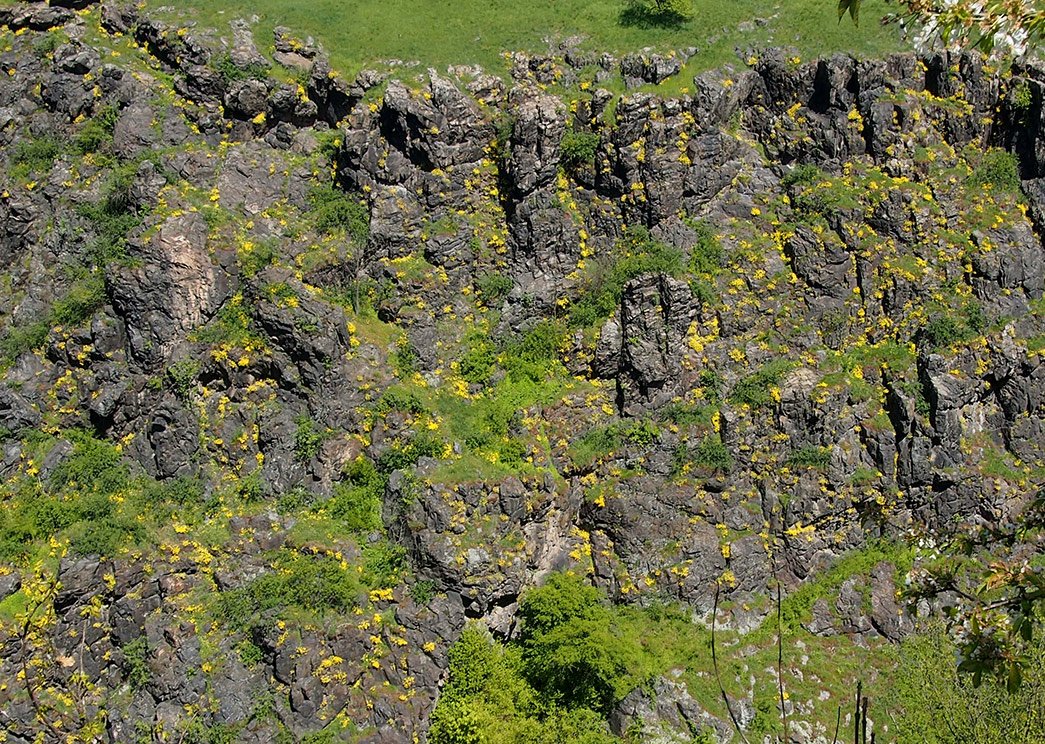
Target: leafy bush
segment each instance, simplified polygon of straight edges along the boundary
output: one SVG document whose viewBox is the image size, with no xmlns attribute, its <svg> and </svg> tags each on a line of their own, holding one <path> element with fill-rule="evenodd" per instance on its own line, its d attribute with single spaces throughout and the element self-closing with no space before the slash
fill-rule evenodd
<svg viewBox="0 0 1045 744">
<path fill-rule="evenodd" d="M 140 542 L 145 536 L 144 528 L 132 518 L 125 516 L 80 521 L 72 528 L 70 538 L 70 549 L 78 555 L 112 557 L 121 549 L 128 545 Z"/>
<path fill-rule="evenodd" d="M 953 659 L 960 653 L 940 626 L 934 624 L 926 633 L 911 636 L 902 643 L 899 650 L 899 664 L 880 700 L 888 709 L 896 711 L 896 741 L 900 744 L 960 744 L 973 741 L 985 744 L 1006 744 L 1017 741 L 1045 741 L 1045 712 L 1040 701 L 1045 700 L 1045 645 L 1039 636 L 1028 655 L 1023 683 L 1018 691 L 1010 692 L 1002 682 L 987 675 L 979 686 L 968 676 L 957 671 Z"/>
<path fill-rule="evenodd" d="M 221 618 L 234 629 L 247 629 L 264 622 L 292 607 L 311 610 L 344 612 L 355 606 L 362 589 L 354 572 L 342 568 L 340 560 L 332 556 L 282 555 L 275 561 L 272 571 L 256 578 L 241 588 L 224 592 L 219 599 L 218 611 Z"/>
<path fill-rule="evenodd" d="M 50 323 L 45 320 L 12 327 L 7 331 L 0 345 L 0 349 L 6 359 L 12 360 L 27 352 L 41 348 L 46 342 L 51 327 Z"/>
<path fill-rule="evenodd" d="M 585 467 L 597 460 L 608 456 L 627 442 L 641 448 L 648 448 L 656 442 L 660 435 L 660 430 L 653 422 L 645 420 L 632 420 L 624 422 L 618 422 L 605 426 L 593 428 L 570 445 L 570 457 L 579 467 Z"/>
<path fill-rule="evenodd" d="M 134 173 L 127 169 L 119 169 L 111 175 L 104 188 L 103 197 L 99 202 L 77 206 L 77 212 L 90 222 L 95 235 L 89 246 L 91 264 L 96 268 L 105 268 L 113 261 L 126 259 L 126 241 L 129 234 L 142 223 L 142 218 L 133 207 L 130 191 Z"/>
<path fill-rule="evenodd" d="M 246 304 L 242 296 L 237 294 L 222 307 L 208 324 L 193 331 L 189 339 L 193 341 L 208 344 L 227 344 L 232 346 L 263 345 L 263 339 L 254 329 L 249 305 Z"/>
<path fill-rule="evenodd" d="M 475 280 L 475 288 L 476 292 L 485 305 L 492 307 L 497 305 L 505 299 L 513 288 L 514 284 L 511 278 L 499 273 L 494 272 L 478 275 Z"/>
<path fill-rule="evenodd" d="M 651 273 L 661 273 L 674 276 L 683 272 L 682 252 L 652 238 L 646 228 L 629 228 L 606 261 L 595 261 L 595 269 L 589 276 L 582 295 L 573 302 L 570 311 L 570 324 L 575 327 L 590 326 L 610 316 L 619 306 L 624 287 L 632 278 Z"/>
<path fill-rule="evenodd" d="M 62 141 L 53 136 L 42 136 L 32 138 L 20 139 L 15 146 L 12 158 L 19 175 L 26 176 L 32 173 L 42 173 L 49 172 L 57 159 L 63 152 L 65 145 Z"/>
<path fill-rule="evenodd" d="M 586 708 L 604 713 L 633 688 L 635 673 L 641 669 L 641 649 L 636 639 L 620 633 L 612 613 L 602 602 L 599 591 L 573 574 L 553 574 L 544 586 L 530 591 L 524 597 L 520 606 L 521 630 L 520 636 L 526 673 L 532 684 L 558 703 L 569 708 Z"/>
<path fill-rule="evenodd" d="M 791 363 L 785 360 L 776 360 L 767 364 L 760 370 L 738 381 L 730 392 L 729 400 L 735 404 L 746 404 L 753 408 L 763 407 L 772 404 L 771 388 L 779 383 L 783 377 L 791 368 Z"/>
<path fill-rule="evenodd" d="M 103 107 L 95 116 L 88 120 L 74 139 L 74 148 L 81 155 L 98 152 L 112 142 L 112 138 L 119 111 L 115 105 Z"/>
<path fill-rule="evenodd" d="M 386 540 L 380 540 L 373 543 L 368 543 L 363 549 L 363 566 L 362 577 L 367 586 L 374 588 L 380 588 L 396 586 L 402 579 L 402 575 L 406 568 L 406 550 L 401 546 Z"/>
<path fill-rule="evenodd" d="M 683 403 L 671 403 L 660 410 L 661 419 L 681 426 L 710 426 L 718 409 L 715 405 L 694 405 Z"/>
<path fill-rule="evenodd" d="M 194 359 L 182 359 L 170 365 L 165 372 L 174 393 L 182 400 L 188 400 L 195 387 L 200 370 L 200 363 Z"/>
<path fill-rule="evenodd" d="M 722 268 L 726 256 L 714 228 L 706 221 L 700 220 L 698 221 L 688 221 L 689 226 L 696 232 L 696 238 L 690 252 L 689 268 L 691 272 L 699 274 L 714 274 Z"/>
<path fill-rule="evenodd" d="M 464 353 L 461 357 L 459 363 L 459 371 L 463 379 L 474 384 L 485 384 L 491 376 L 496 360 L 495 348 L 486 340 L 482 338 L 473 338 L 469 342 Z"/>
<path fill-rule="evenodd" d="M 318 231 L 325 233 L 331 233 L 342 230 L 358 245 L 365 245 L 369 237 L 369 216 L 365 205 L 332 184 L 324 184 L 313 187 L 309 194 L 313 224 Z"/>
<path fill-rule="evenodd" d="M 442 439 L 427 431 L 419 431 L 408 437 L 405 441 L 397 439 L 388 450 L 383 453 L 378 460 L 377 467 L 380 472 L 387 474 L 397 470 L 405 469 L 414 466 L 421 457 L 441 458 L 446 445 Z"/>
<path fill-rule="evenodd" d="M 409 588 L 409 593 L 414 602 L 420 606 L 425 606 L 434 598 L 437 592 L 438 586 L 435 581 L 426 579 L 415 581 Z"/>
<path fill-rule="evenodd" d="M 249 639 L 245 639 L 236 644 L 236 650 L 242 662 L 249 667 L 256 667 L 264 658 L 264 653 L 254 642 Z"/>
<path fill-rule="evenodd" d="M 55 301 L 50 311 L 48 324 L 52 326 L 56 325 L 74 327 L 79 325 L 88 319 L 105 304 L 104 279 L 99 273 L 92 273 L 74 282 L 64 296 Z"/>
<path fill-rule="evenodd" d="M 794 186 L 808 186 L 816 183 L 823 178 L 823 172 L 816 166 L 812 164 L 802 164 L 791 169 L 781 180 L 781 185 L 786 188 Z"/>
<path fill-rule="evenodd" d="M 133 688 L 140 689 L 148 683 L 151 677 L 151 671 L 148 665 L 149 649 L 145 636 L 139 636 L 122 647 L 125 670 L 127 674 L 127 680 Z"/>
<path fill-rule="evenodd" d="M 391 361 L 396 374 L 399 378 L 404 378 L 408 377 L 418 370 L 420 362 L 420 356 L 415 348 L 404 336 L 400 338 L 393 353 Z"/>
<path fill-rule="evenodd" d="M 671 29 L 681 28 L 691 17 L 693 8 L 691 0 L 627 0 L 626 4 L 619 17 L 620 25 L 648 29 L 654 28 Z"/>
<path fill-rule="evenodd" d="M 240 247 L 237 252 L 237 256 L 240 269 L 244 276 L 250 278 L 255 276 L 261 271 L 275 263 L 278 257 L 278 240 L 266 239 Z"/>
<path fill-rule="evenodd" d="M 1007 94 L 1007 98 L 1014 111 L 1021 117 L 1025 116 L 1029 111 L 1033 103 L 1033 95 L 1027 80 L 1021 80 L 1016 86 L 1009 90 Z"/>
<path fill-rule="evenodd" d="M 599 135 L 589 132 L 580 132 L 570 128 L 564 132 L 560 145 L 561 158 L 563 163 L 566 167 L 575 168 L 585 164 L 590 164 L 594 162 L 599 142 Z"/>
<path fill-rule="evenodd" d="M 205 483 L 197 478 L 187 477 L 179 477 L 170 480 L 148 483 L 145 492 L 146 500 L 153 504 L 168 503 L 180 506 L 190 506 L 203 504 L 207 490 Z"/>
<path fill-rule="evenodd" d="M 733 465 L 733 460 L 729 451 L 718 435 L 708 435 L 694 448 L 680 442 L 675 449 L 673 461 L 673 473 L 679 474 L 685 471 L 688 466 L 694 466 L 712 471 L 729 471 Z"/>
<path fill-rule="evenodd" d="M 986 329 L 987 321 L 981 305 L 973 300 L 968 300 L 960 308 L 936 307 L 929 314 L 930 319 L 923 327 L 920 333 L 921 338 L 931 346 L 936 348 L 948 346 L 970 340 L 981 334 Z"/>
<path fill-rule="evenodd" d="M 93 438 L 84 433 L 73 432 L 69 435 L 73 445 L 73 451 L 54 468 L 48 479 L 49 486 L 60 495 L 76 494 L 81 495 L 109 496 L 127 488 L 130 483 L 129 468 L 123 463 L 121 453 L 112 445 Z"/>
<path fill-rule="evenodd" d="M 324 505 L 330 515 L 344 523 L 345 527 L 351 532 L 366 533 L 381 529 L 382 523 L 381 512 L 385 481 L 372 462 L 360 456 L 346 468 L 344 480 L 335 485 L 333 497 Z"/>
<path fill-rule="evenodd" d="M 793 450 L 788 457 L 788 464 L 794 467 L 821 469 L 825 468 L 829 465 L 831 457 L 831 449 L 818 446 L 805 446 L 800 448 Z"/>
<path fill-rule="evenodd" d="M 327 436 L 325 432 L 317 430 L 315 423 L 308 416 L 301 416 L 296 421 L 296 429 L 294 437 L 294 450 L 295 458 L 300 462 L 307 463 L 318 455 Z"/>
<path fill-rule="evenodd" d="M 1021 194 L 1021 184 L 1018 167 L 1018 162 L 1015 155 L 1000 149 L 989 149 L 982 157 L 967 181 L 967 185 L 973 188 L 981 188 L 989 184 L 996 190 L 1014 194 Z"/>
<path fill-rule="evenodd" d="M 541 383 L 547 379 L 549 370 L 559 359 L 560 348 L 563 344 L 566 336 L 565 329 L 559 322 L 543 320 L 521 337 L 509 342 L 505 345 L 503 366 L 513 380 L 528 380 Z"/>
<path fill-rule="evenodd" d="M 243 67 L 238 66 L 233 62 L 230 53 L 220 56 L 215 63 L 215 67 L 227 83 L 249 80 L 263 80 L 267 77 L 269 69 L 268 65 L 256 62 Z"/>
<path fill-rule="evenodd" d="M 699 278 L 694 278 L 690 280 L 690 287 L 693 297 L 703 306 L 714 305 L 718 303 L 720 299 L 718 292 L 714 285 L 710 282 Z"/>
<path fill-rule="evenodd" d="M 414 391 L 395 387 L 391 387 L 385 391 L 374 406 L 375 412 L 383 415 L 393 411 L 398 411 L 410 414 L 419 415 L 429 413 L 429 410 L 419 398 Z"/>
</svg>

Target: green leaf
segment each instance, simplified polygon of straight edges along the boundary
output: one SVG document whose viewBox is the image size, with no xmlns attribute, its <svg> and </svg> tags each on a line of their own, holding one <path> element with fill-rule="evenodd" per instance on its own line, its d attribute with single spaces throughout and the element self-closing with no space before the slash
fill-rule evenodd
<svg viewBox="0 0 1045 744">
<path fill-rule="evenodd" d="M 859 25 L 859 13 L 861 0 L 839 0 L 838 7 L 838 17 L 840 22 L 847 12 L 853 21 L 854 25 Z"/>
</svg>

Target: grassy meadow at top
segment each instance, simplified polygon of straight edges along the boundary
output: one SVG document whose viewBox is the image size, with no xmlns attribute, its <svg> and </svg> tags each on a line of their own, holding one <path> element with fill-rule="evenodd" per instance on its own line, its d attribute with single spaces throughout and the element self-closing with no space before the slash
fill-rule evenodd
<svg viewBox="0 0 1045 744">
<path fill-rule="evenodd" d="M 695 47 L 699 50 L 681 77 L 738 60 L 753 46 L 793 46 L 804 59 L 843 51 L 875 56 L 902 48 L 897 28 L 883 28 L 877 22 L 888 9 L 884 0 L 866 0 L 859 28 L 846 19 L 839 23 L 834 0 L 693 0 L 690 19 L 672 27 L 645 27 L 627 21 L 625 0 L 535 0 L 524 4 L 502 0 L 298 0 L 176 0 L 165 4 L 148 0 L 146 10 L 151 13 L 166 8 L 162 15 L 224 30 L 232 18 L 257 16 L 259 46 L 271 45 L 271 28 L 286 24 L 299 36 L 311 35 L 324 45 L 336 70 L 350 75 L 365 66 L 393 58 L 443 70 L 450 64 L 479 64 L 496 74 L 505 70 L 504 51 L 547 51 L 548 42 L 574 36 L 583 37 L 583 48 L 601 52 L 624 53 L 650 47 L 661 50 Z"/>
</svg>

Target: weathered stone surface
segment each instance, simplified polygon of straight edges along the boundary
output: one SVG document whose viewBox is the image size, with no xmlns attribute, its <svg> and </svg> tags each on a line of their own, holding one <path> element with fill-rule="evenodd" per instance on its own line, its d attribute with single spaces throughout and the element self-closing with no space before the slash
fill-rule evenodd
<svg viewBox="0 0 1045 744">
<path fill-rule="evenodd" d="M 203 324 L 216 312 L 228 295 L 229 283 L 227 274 L 216 264 L 207 247 L 207 230 L 205 222 L 197 213 L 168 219 L 151 238 L 135 247 L 135 255 L 140 261 L 140 266 L 116 268 L 109 275 L 110 296 L 114 307 L 126 323 L 131 355 L 145 364 L 154 364 L 166 359 L 175 344 L 189 332 Z"/>
</svg>

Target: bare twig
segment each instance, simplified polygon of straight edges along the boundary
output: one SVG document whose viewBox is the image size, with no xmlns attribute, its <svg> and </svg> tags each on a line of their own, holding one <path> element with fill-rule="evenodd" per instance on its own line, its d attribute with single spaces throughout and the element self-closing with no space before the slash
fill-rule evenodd
<svg viewBox="0 0 1045 744">
<path fill-rule="evenodd" d="M 733 711 L 731 703 L 722 683 L 718 664 L 716 646 L 716 629 L 717 609 L 719 601 L 720 586 L 716 580 L 713 610 L 711 629 L 711 648 L 713 667 L 717 683 L 728 713 L 731 720 L 737 732 L 744 744 L 749 744 L 736 716 Z"/>
<path fill-rule="evenodd" d="M 46 604 L 51 598 L 51 594 L 57 585 L 57 580 L 53 580 L 49 589 L 29 611 L 22 626 L 20 637 L 21 667 L 27 692 L 36 717 L 45 726 L 56 741 L 61 741 L 63 737 L 62 733 L 46 715 L 33 687 L 28 660 L 27 648 L 32 621 L 38 610 Z"/>
<path fill-rule="evenodd" d="M 784 742 L 790 742 L 789 729 L 789 719 L 786 708 L 786 701 L 783 677 L 783 648 L 782 605 L 781 588 L 774 561 L 773 572 L 776 588 L 776 596 L 778 631 L 777 636 L 777 648 L 778 652 L 777 667 L 777 676 L 780 706 L 784 730 Z"/>
</svg>

